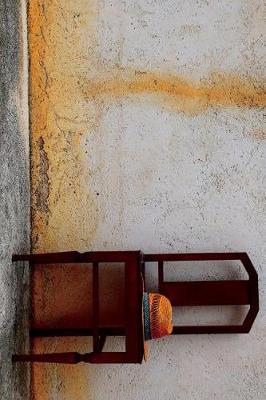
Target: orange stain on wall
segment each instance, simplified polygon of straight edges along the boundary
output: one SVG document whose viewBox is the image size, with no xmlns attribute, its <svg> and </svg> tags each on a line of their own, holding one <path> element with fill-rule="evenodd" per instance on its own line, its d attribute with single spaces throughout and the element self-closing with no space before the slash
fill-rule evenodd
<svg viewBox="0 0 266 400">
<path fill-rule="evenodd" d="M 87 50 L 87 41 L 89 36 L 91 42 L 95 41 L 94 34 L 95 17 L 97 9 L 94 1 L 81 0 L 77 2 L 71 1 L 43 1 L 31 0 L 28 13 L 29 29 L 30 75 L 30 111 L 32 176 L 32 240 L 34 249 L 39 251 L 70 248 L 87 248 L 90 244 L 97 225 L 95 198 L 86 187 L 86 172 L 82 169 L 83 155 L 81 142 L 83 133 L 89 132 L 94 122 L 91 107 L 84 99 L 80 86 L 79 80 L 96 57 L 92 49 Z"/>
<path fill-rule="evenodd" d="M 91 173 L 82 169 L 83 160 L 82 141 L 83 135 L 93 129 L 96 119 L 94 109 L 84 98 L 80 85 L 80 76 L 88 76 L 88 68 L 97 66 L 97 56 L 94 49 L 95 37 L 95 23 L 98 12 L 96 0 L 30 0 L 28 9 L 30 70 L 30 109 L 31 155 L 32 211 L 32 251 L 52 251 L 73 248 L 84 250 L 90 248 L 97 225 L 97 218 L 95 198 L 86 185 Z M 33 272 L 33 325 L 38 323 L 46 314 L 49 318 L 53 311 L 60 313 L 63 304 L 72 305 L 72 310 L 86 312 L 86 305 L 66 291 L 67 275 L 76 283 L 79 288 L 71 286 L 74 291 L 81 292 L 82 286 L 79 279 L 83 276 L 81 267 L 77 267 L 71 275 L 66 267 L 55 275 L 52 270 L 38 276 L 38 267 Z M 37 400 L 52 399 L 56 392 L 60 399 L 88 399 L 88 380 L 84 372 L 84 367 L 76 369 L 65 366 L 34 365 L 32 369 L 32 399 Z M 67 349 L 69 344 L 78 347 L 80 340 L 34 340 L 33 352 L 58 351 Z M 55 294 L 68 293 L 67 296 L 58 297 L 55 302 Z M 83 279 L 85 291 L 88 281 Z M 87 347 L 83 339 L 80 347 Z M 87 46 L 89 40 L 91 47 Z"/>
<path fill-rule="evenodd" d="M 210 76 L 198 83 L 178 76 L 168 74 L 119 68 L 111 72 L 111 76 L 101 76 L 99 80 L 84 82 L 85 89 L 84 93 L 87 99 L 95 99 L 101 97 L 108 102 L 116 101 L 129 96 L 149 95 L 153 96 L 148 101 L 158 102 L 162 107 L 174 112 L 179 111 L 189 114 L 194 114 L 205 110 L 211 107 L 223 107 L 234 106 L 248 108 L 265 107 L 266 103 L 266 82 L 259 82 L 255 79 L 244 77 L 240 77 L 229 74 L 212 73 Z"/>
<path fill-rule="evenodd" d="M 43 268 L 41 266 L 35 267 L 32 273 L 32 299 L 33 303 L 32 312 L 32 327 L 37 328 L 47 328 L 55 326 L 59 328 L 70 327 L 77 323 L 77 317 L 81 318 L 81 322 L 80 327 L 88 327 L 91 310 L 88 300 L 91 292 L 91 272 L 88 266 L 56 265 L 50 265 Z M 82 398 L 79 391 L 86 392 L 86 375 L 80 373 L 80 368 L 75 368 L 72 366 L 56 365 L 34 364 L 32 371 L 32 396 L 34 400 L 41 399 L 43 400 L 50 399 L 56 390 L 59 394 L 60 398 L 67 399 L 70 393 L 74 396 L 69 398 Z M 90 347 L 90 339 L 52 338 L 46 339 L 34 339 L 34 351 L 42 353 L 71 351 L 71 349 L 79 349 L 84 352 L 89 351 Z M 71 324 L 66 323 L 71 320 Z"/>
</svg>

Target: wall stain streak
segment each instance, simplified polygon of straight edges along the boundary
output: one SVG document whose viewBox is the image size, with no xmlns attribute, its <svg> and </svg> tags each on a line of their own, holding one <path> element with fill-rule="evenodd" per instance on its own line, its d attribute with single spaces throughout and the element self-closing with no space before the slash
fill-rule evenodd
<svg viewBox="0 0 266 400">
<path fill-rule="evenodd" d="M 97 12 L 97 1 L 40 1 L 32 0 L 29 4 L 28 16 L 29 30 L 30 76 L 30 117 L 32 172 L 32 242 L 34 250 L 45 251 L 69 248 L 70 244 L 74 248 L 88 248 L 97 226 L 97 218 L 94 194 L 86 188 L 87 172 L 82 171 L 83 155 L 81 141 L 84 133 L 91 130 L 95 120 L 94 111 L 94 106 L 86 103 L 79 84 L 80 76 L 87 75 L 87 69 L 98 62 L 94 49 L 95 39 L 94 31 Z M 90 38 L 91 48 L 87 48 L 88 35 Z M 78 205 L 79 210 L 78 215 L 75 211 Z M 66 220 L 68 225 L 66 230 Z"/>
<path fill-rule="evenodd" d="M 94 194 L 86 186 L 91 173 L 83 170 L 83 152 L 82 139 L 85 133 L 89 134 L 95 123 L 95 106 L 85 101 L 80 85 L 80 77 L 90 76 L 88 71 L 97 69 L 97 61 L 95 29 L 98 12 L 98 0 L 30 0 L 28 10 L 28 19 L 30 66 L 29 74 L 30 84 L 31 179 L 32 215 L 32 247 L 34 252 L 53 251 L 70 249 L 89 250 L 98 224 L 96 205 Z M 63 398 L 88 399 L 88 380 L 83 368 L 74 369 L 68 366 L 54 366 L 36 364 L 32 366 L 32 399 L 37 400 L 46 400 L 57 397 Z M 62 269 L 60 274 L 52 275 L 54 271 L 46 270 L 41 277 L 37 274 L 38 268 L 32 272 L 34 284 L 32 295 L 33 309 L 33 324 L 43 320 L 43 314 L 56 311 L 60 316 L 61 303 L 72 305 L 76 313 L 77 304 L 69 294 L 66 300 L 62 295 L 62 302 L 57 296 L 61 281 L 65 292 L 69 270 Z M 84 353 L 88 347 L 83 339 L 46 340 L 36 339 L 33 343 L 33 352 L 37 353 L 75 349 L 81 341 Z M 79 293 L 81 288 L 79 279 L 82 271 L 76 265 L 72 277 L 71 290 Z M 86 312 L 84 304 L 79 300 L 79 307 Z M 77 288 L 73 287 L 73 282 L 77 282 Z"/>
<path fill-rule="evenodd" d="M 101 96 L 108 102 L 115 101 L 130 95 L 158 95 L 153 99 L 172 111 L 180 111 L 190 114 L 201 112 L 211 107 L 223 107 L 234 106 L 246 108 L 258 108 L 265 107 L 266 103 L 266 82 L 259 82 L 252 78 L 233 76 L 232 74 L 220 73 L 213 73 L 208 77 L 198 83 L 173 75 L 168 75 L 161 73 L 155 73 L 144 71 L 120 69 L 113 71 L 112 77 L 104 76 L 99 80 L 87 82 L 87 88 L 85 92 L 86 99 L 96 99 Z"/>
<path fill-rule="evenodd" d="M 40 152 L 39 158 L 40 162 L 39 167 L 39 180 L 38 185 L 35 191 L 36 203 L 36 209 L 42 211 L 40 212 L 44 212 L 48 217 L 49 208 L 48 210 L 49 188 L 49 175 L 48 177 L 49 162 L 47 154 L 44 147 L 44 141 L 42 137 L 40 137 L 38 142 L 39 144 L 39 154 Z"/>
</svg>

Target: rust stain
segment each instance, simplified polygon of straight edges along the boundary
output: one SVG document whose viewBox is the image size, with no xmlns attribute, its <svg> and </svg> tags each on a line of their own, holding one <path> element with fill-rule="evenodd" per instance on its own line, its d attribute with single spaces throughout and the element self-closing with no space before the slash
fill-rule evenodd
<svg viewBox="0 0 266 400">
<path fill-rule="evenodd" d="M 33 250 L 38 252 L 71 249 L 87 250 L 90 246 L 97 227 L 97 215 L 94 194 L 86 187 L 87 177 L 82 167 L 83 163 L 82 138 L 85 132 L 89 132 L 97 123 L 98 114 L 94 110 L 95 106 L 85 101 L 80 84 L 80 76 L 89 76 L 88 70 L 97 68 L 97 55 L 95 51 L 95 22 L 98 12 L 98 2 L 93 0 L 32 0 L 29 3 L 28 16 L 30 66 L 30 120 L 31 142 L 32 224 L 32 242 Z M 84 277 L 79 267 L 70 274 L 66 268 L 61 271 L 47 270 L 40 276 L 37 268 L 33 272 L 34 287 L 32 295 L 34 308 L 33 323 L 37 325 L 44 318 L 54 321 L 51 316 L 60 314 L 62 303 L 66 304 L 74 312 L 81 309 L 86 312 L 84 303 L 64 289 L 68 276 L 72 281 L 72 293 L 80 293 L 82 284 L 87 282 L 84 278 L 82 282 L 78 278 Z M 73 398 L 82 399 L 88 398 L 87 381 L 80 368 L 71 371 L 65 366 L 36 365 L 32 369 L 32 399 L 37 400 L 48 400 L 55 396 L 61 399 Z M 60 340 L 60 345 L 55 339 L 46 340 L 33 340 L 33 351 L 37 353 L 56 351 L 59 347 L 66 350 L 79 344 L 68 340 Z M 67 294 L 61 298 L 54 298 L 58 292 Z M 73 288 L 73 282 L 77 282 L 77 286 Z"/>
<path fill-rule="evenodd" d="M 254 130 L 250 132 L 250 136 L 254 138 L 256 141 L 260 142 L 266 139 L 266 129 L 262 128 L 257 128 L 259 129 L 254 129 Z"/>
<path fill-rule="evenodd" d="M 201 28 L 201 26 L 199 25 L 189 24 L 185 24 L 187 25 L 182 25 L 180 28 L 180 35 L 189 34 L 194 34 L 200 32 Z"/>
<path fill-rule="evenodd" d="M 145 71 L 122 69 L 113 70 L 111 76 L 103 76 L 98 80 L 84 82 L 86 88 L 83 92 L 87 99 L 95 99 L 102 97 L 107 102 L 115 101 L 129 96 L 150 95 L 153 97 L 144 100 L 148 101 L 158 101 L 162 106 L 174 111 L 180 111 L 190 114 L 201 112 L 211 107 L 223 107 L 234 106 L 246 108 L 252 108 L 265 107 L 266 103 L 266 82 L 259 82 L 255 79 L 236 76 L 231 74 L 219 73 L 214 73 L 200 82 L 195 82 L 178 76 L 160 73 L 156 73 Z"/>
<path fill-rule="evenodd" d="M 97 12 L 97 2 L 81 0 L 77 2 L 71 1 L 42 1 L 32 0 L 29 5 L 28 17 L 29 25 L 30 81 L 30 117 L 32 173 L 32 243 L 35 250 L 42 251 L 59 249 L 89 247 L 97 226 L 95 197 L 86 187 L 86 177 L 82 171 L 83 155 L 81 143 L 83 132 L 89 132 L 95 122 L 94 108 L 89 104 L 85 104 L 79 81 L 81 75 L 95 62 L 96 56 L 93 49 L 94 39 L 94 23 Z M 87 46 L 88 35 L 92 44 L 91 50 L 88 55 Z M 76 210 L 78 206 L 78 217 Z"/>
<path fill-rule="evenodd" d="M 59 328 L 70 328 L 74 326 L 84 328 L 92 327 L 92 269 L 88 264 L 68 265 L 49 265 L 44 268 L 34 268 L 32 278 L 33 285 L 32 290 L 32 327 L 37 328 L 51 328 L 55 326 Z M 72 366 L 66 365 L 41 365 L 35 364 L 33 368 L 32 385 L 32 395 L 34 400 L 43 400 L 50 399 L 54 393 L 57 399 L 75 399 L 86 400 L 93 397 L 93 376 L 95 372 L 95 366 L 81 364 Z M 122 325 L 124 321 L 124 310 L 122 306 L 124 297 L 124 277 L 123 268 L 117 268 L 110 276 L 110 265 L 102 266 L 100 277 L 101 309 L 100 321 L 104 325 Z M 92 339 L 87 337 L 82 338 L 39 338 L 34 340 L 34 352 L 39 353 L 77 351 L 85 353 L 92 351 Z M 109 310 L 114 308 L 118 311 L 115 314 Z M 110 285 L 110 278 L 113 284 Z"/>
<path fill-rule="evenodd" d="M 47 215 L 49 211 L 48 207 L 49 189 L 49 178 L 48 174 L 49 162 L 47 154 L 44 147 L 44 141 L 42 137 L 40 137 L 38 141 L 39 149 L 39 172 L 38 170 L 39 180 L 38 185 L 35 191 L 36 203 L 36 209 L 39 210 Z"/>
<path fill-rule="evenodd" d="M 93 377 L 95 373 L 90 365 L 86 364 L 74 365 L 66 365 L 54 364 L 53 366 L 37 364 L 33 367 L 32 380 L 33 384 L 32 399 L 49 400 L 52 398 L 65 399 L 63 400 L 74 399 L 83 400 L 94 399 L 94 395 L 90 393 L 90 386 L 93 386 Z M 40 339 L 36 340 L 36 347 L 38 347 L 38 351 L 43 353 L 52 351 L 57 352 L 66 352 L 70 349 L 78 349 L 79 352 L 86 353 L 91 347 L 91 340 L 88 338 L 66 338 L 63 340 L 56 340 L 48 338 L 50 339 Z"/>
<path fill-rule="evenodd" d="M 33 327 L 38 328 L 50 328 L 54 326 L 65 328 L 74 326 L 81 321 L 80 327 L 88 327 L 91 310 L 91 306 L 89 300 L 91 296 L 91 271 L 87 265 L 75 265 L 74 268 L 70 265 L 50 265 L 46 268 L 35 268 L 33 271 L 32 282 L 33 280 L 32 298 L 33 312 L 32 319 Z M 76 399 L 84 399 L 88 398 L 88 380 L 84 369 L 88 366 L 82 365 L 78 366 L 34 364 L 32 372 L 32 398 L 35 400 L 44 400 L 49 399 L 54 395 L 61 399 L 66 399 L 71 398 Z M 89 351 L 91 347 L 91 338 L 39 338 L 34 340 L 34 344 L 33 351 L 38 353 L 61 352 L 75 350 L 75 349 L 84 353 Z"/>
</svg>

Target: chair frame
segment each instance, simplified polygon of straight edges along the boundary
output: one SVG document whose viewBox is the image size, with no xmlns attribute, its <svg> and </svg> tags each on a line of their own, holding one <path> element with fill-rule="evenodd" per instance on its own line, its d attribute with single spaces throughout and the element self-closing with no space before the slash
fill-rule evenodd
<svg viewBox="0 0 266 400">
<path fill-rule="evenodd" d="M 142 303 L 143 283 L 145 287 L 145 262 L 156 262 L 158 266 L 158 292 L 168 297 L 173 307 L 186 306 L 235 305 L 249 305 L 250 307 L 242 325 L 215 325 L 193 326 L 174 326 L 172 334 L 202 334 L 235 333 L 248 333 L 251 328 L 259 310 L 258 275 L 247 253 L 222 253 L 158 254 L 144 254 L 140 251 L 118 251 L 88 252 L 82 253 L 75 251 L 54 253 L 13 255 L 12 262 L 23 261 L 29 262 L 30 267 L 37 265 L 44 268 L 46 264 L 87 263 L 93 266 L 92 296 L 93 306 L 93 320 L 92 328 L 88 329 L 74 327 L 70 329 L 30 329 L 30 337 L 71 336 L 93 336 L 93 351 L 85 354 L 74 352 L 40 354 L 12 355 L 13 362 L 40 362 L 74 364 L 81 362 L 92 363 L 142 363 L 144 351 L 142 317 Z M 125 323 L 123 327 L 101 327 L 99 323 L 99 263 L 124 263 L 125 267 Z M 164 281 L 164 263 L 172 261 L 178 262 L 187 261 L 220 261 L 240 260 L 248 275 L 249 280 L 240 280 L 169 282 Z M 126 347 L 125 352 L 103 352 L 106 336 L 125 336 Z"/>
</svg>

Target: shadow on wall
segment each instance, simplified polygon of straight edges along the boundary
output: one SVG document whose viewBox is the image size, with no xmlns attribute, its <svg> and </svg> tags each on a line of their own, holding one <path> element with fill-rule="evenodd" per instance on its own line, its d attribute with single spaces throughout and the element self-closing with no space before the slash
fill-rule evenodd
<svg viewBox="0 0 266 400">
<path fill-rule="evenodd" d="M 32 328 L 39 329 L 92 328 L 92 264 L 57 265 L 34 266 L 32 278 Z M 33 369 L 32 378 L 32 395 L 34 400 L 40 399 L 44 400 L 49 399 L 55 387 L 60 391 L 60 396 L 64 397 L 81 399 L 83 394 L 88 393 L 88 376 L 89 372 L 92 388 L 94 371 L 88 364 L 83 364 L 76 365 L 53 365 L 36 364 Z M 124 296 L 124 265 L 110 263 L 108 264 L 100 264 L 99 275 L 100 315 L 100 325 L 105 326 L 123 326 L 124 314 L 123 300 Z M 33 352 L 42 353 L 76 351 L 83 353 L 92 352 L 92 338 L 86 337 L 50 338 L 35 338 L 32 344 Z M 106 347 L 107 351 L 124 351 L 124 341 L 121 337 L 114 340 L 107 340 Z"/>
</svg>

